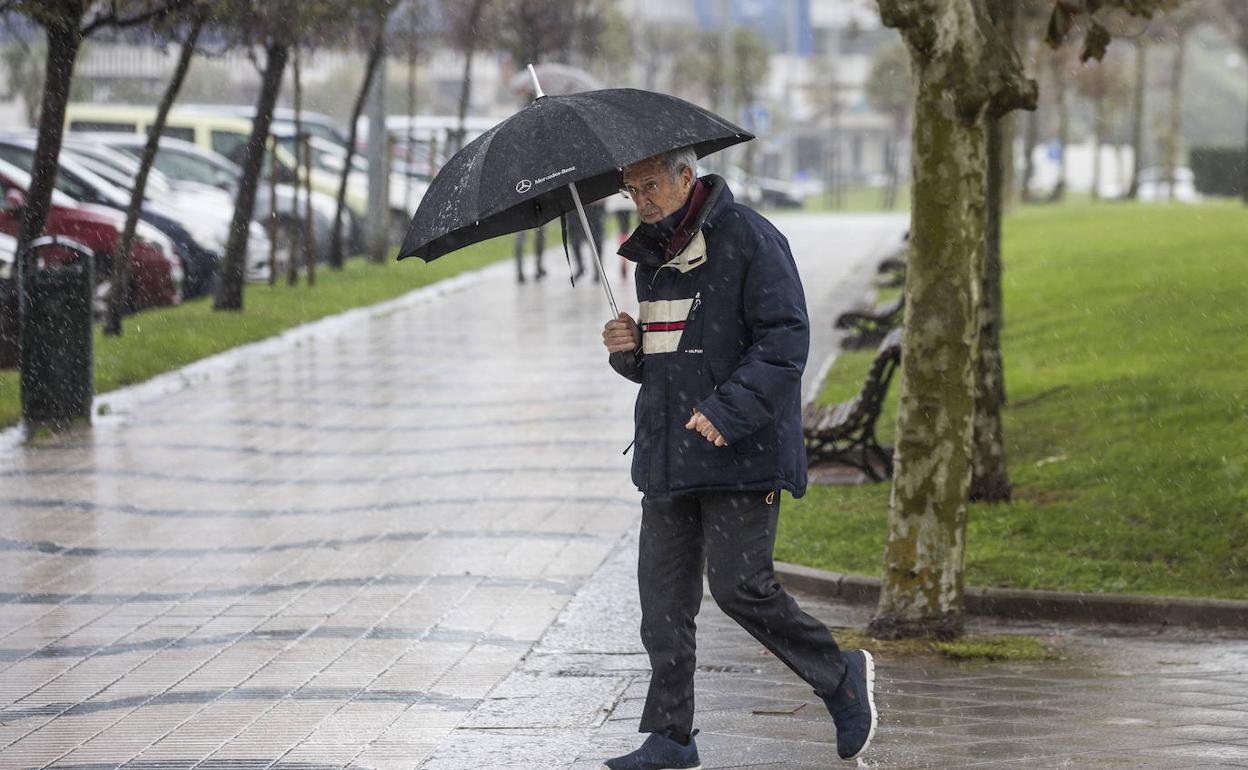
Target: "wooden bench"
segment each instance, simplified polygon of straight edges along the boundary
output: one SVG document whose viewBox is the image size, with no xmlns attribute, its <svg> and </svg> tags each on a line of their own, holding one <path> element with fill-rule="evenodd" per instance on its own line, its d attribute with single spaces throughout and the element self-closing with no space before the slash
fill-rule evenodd
<svg viewBox="0 0 1248 770">
<path fill-rule="evenodd" d="M 907 266 L 907 249 L 903 248 L 890 256 L 882 259 L 877 266 L 878 285 L 884 288 L 894 288 L 904 286 Z"/>
<path fill-rule="evenodd" d="M 841 340 L 841 348 L 849 350 L 859 350 L 878 345 L 888 333 L 899 325 L 904 311 L 904 293 L 892 301 L 871 309 L 846 311 L 839 316 L 834 323 L 835 328 L 849 331 Z"/>
<path fill-rule="evenodd" d="M 881 446 L 875 436 L 875 427 L 892 378 L 900 363 L 902 331 L 900 327 L 889 332 L 881 343 L 860 393 L 851 400 L 832 405 L 810 403 L 803 409 L 803 426 L 809 464 L 834 463 L 857 468 L 873 481 L 881 481 L 891 477 L 893 468 L 891 448 Z"/>
</svg>

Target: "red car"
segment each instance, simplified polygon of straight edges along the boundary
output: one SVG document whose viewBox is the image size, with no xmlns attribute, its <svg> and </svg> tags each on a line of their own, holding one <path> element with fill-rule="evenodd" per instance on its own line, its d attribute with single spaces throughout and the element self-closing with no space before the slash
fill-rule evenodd
<svg viewBox="0 0 1248 770">
<path fill-rule="evenodd" d="M 97 283 L 101 281 L 119 249 L 125 218 L 123 214 L 105 207 L 80 205 L 64 194 L 54 191 L 45 228 L 46 234 L 66 236 L 86 245 L 96 254 Z M 180 300 L 181 269 L 176 257 L 163 235 L 140 222 L 132 250 L 131 277 L 131 310 L 140 310 L 148 307 L 177 304 Z M 0 160 L 0 232 L 16 236 L 21 228 L 21 211 L 30 182 L 30 175 Z M 42 256 L 49 261 L 65 257 L 66 253 L 49 248 Z"/>
</svg>

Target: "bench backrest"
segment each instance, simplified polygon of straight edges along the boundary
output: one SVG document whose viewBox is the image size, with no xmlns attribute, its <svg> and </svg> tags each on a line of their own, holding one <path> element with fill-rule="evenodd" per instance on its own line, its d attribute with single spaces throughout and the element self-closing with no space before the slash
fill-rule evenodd
<svg viewBox="0 0 1248 770">
<path fill-rule="evenodd" d="M 891 380 L 900 362 L 901 354 L 902 326 L 892 329 L 880 344 L 862 389 L 855 399 L 854 420 L 862 419 L 869 424 L 874 422 L 881 410 L 883 400 L 887 394 Z"/>
</svg>

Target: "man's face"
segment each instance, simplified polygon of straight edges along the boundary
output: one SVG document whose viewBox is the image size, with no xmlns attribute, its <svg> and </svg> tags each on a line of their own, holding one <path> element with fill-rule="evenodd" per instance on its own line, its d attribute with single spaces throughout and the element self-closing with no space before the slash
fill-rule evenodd
<svg viewBox="0 0 1248 770">
<path fill-rule="evenodd" d="M 687 199 L 693 180 L 693 173 L 687 166 L 674 178 L 659 160 L 651 158 L 639 162 L 625 168 L 623 177 L 625 188 L 637 208 L 641 221 L 647 224 L 654 224 L 681 208 Z"/>
</svg>

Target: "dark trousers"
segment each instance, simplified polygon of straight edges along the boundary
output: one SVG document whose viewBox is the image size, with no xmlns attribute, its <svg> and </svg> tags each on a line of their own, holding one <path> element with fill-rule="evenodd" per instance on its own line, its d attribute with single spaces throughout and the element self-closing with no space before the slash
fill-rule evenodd
<svg viewBox="0 0 1248 770">
<path fill-rule="evenodd" d="M 546 274 L 542 264 L 542 259 L 545 248 L 545 233 L 542 227 L 533 228 L 534 258 L 536 265 L 535 277 L 540 278 Z M 515 235 L 513 252 L 517 271 L 517 277 L 520 282 L 524 282 L 524 273 L 522 265 L 522 260 L 528 231 L 519 231 Z"/>
<path fill-rule="evenodd" d="M 838 687 L 845 671 L 840 652 L 826 626 L 802 611 L 775 579 L 772 557 L 779 511 L 779 492 L 748 492 L 744 493 L 708 493 L 662 499 L 643 498 L 638 575 L 642 613 L 641 636 L 653 670 L 639 731 L 690 733 L 694 713 L 695 621 L 703 595 L 702 575 L 704 563 L 712 596 L 720 608 L 819 693 L 830 694 Z"/>
</svg>

